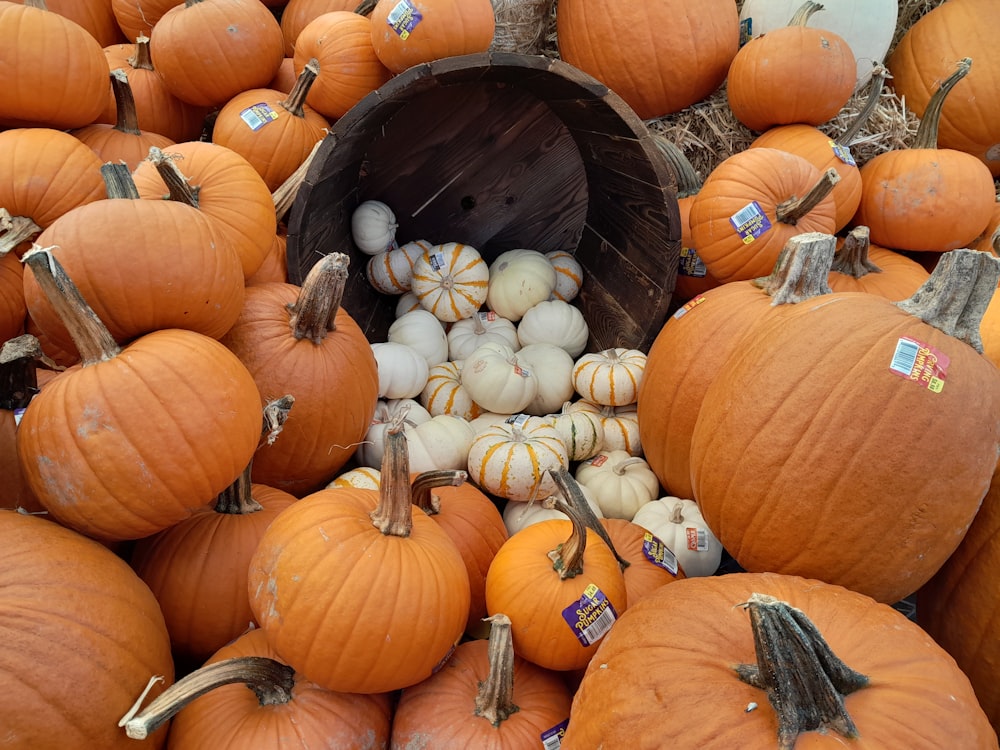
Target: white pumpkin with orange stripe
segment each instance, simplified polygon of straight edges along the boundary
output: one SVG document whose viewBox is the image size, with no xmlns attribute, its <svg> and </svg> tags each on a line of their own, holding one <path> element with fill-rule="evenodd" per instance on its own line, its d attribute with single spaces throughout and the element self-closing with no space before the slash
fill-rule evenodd
<svg viewBox="0 0 1000 750">
<path fill-rule="evenodd" d="M 340 474 L 326 485 L 326 489 L 338 489 L 347 488 L 370 489 L 376 490 L 380 487 L 381 473 L 379 469 L 372 467 L 363 466 L 351 469 Z"/>
<path fill-rule="evenodd" d="M 640 350 L 615 347 L 598 352 L 584 354 L 576 362 L 573 373 L 573 386 L 583 398 L 601 405 L 622 406 L 635 403 L 646 363 L 647 355 Z"/>
<path fill-rule="evenodd" d="M 600 405 L 585 399 L 579 399 L 563 407 L 566 412 L 584 411 L 594 414 L 600 419 L 603 432 L 603 441 L 602 450 L 623 450 L 634 456 L 642 455 L 642 447 L 640 437 L 636 404 L 631 404 L 617 407 Z"/>
<path fill-rule="evenodd" d="M 474 401 L 462 383 L 461 375 L 462 363 L 457 361 L 448 361 L 434 366 L 430 369 L 426 384 L 420 395 L 420 401 L 431 415 L 448 414 L 471 420 L 483 413 L 483 408 Z"/>
<path fill-rule="evenodd" d="M 473 441 L 468 453 L 468 470 L 470 479 L 487 492 L 512 501 L 523 502 L 547 497 L 556 492 L 556 486 L 547 471 L 568 468 L 569 463 L 565 445 L 559 433 L 546 418 L 518 414 L 505 423 L 495 425 L 480 432 Z"/>
<path fill-rule="evenodd" d="M 472 246 L 454 242 L 432 246 L 414 262 L 411 289 L 423 307 L 433 313 L 440 321 L 453 322 L 469 317 L 477 312 L 486 300 L 489 281 L 489 267 L 478 251 Z"/>
<path fill-rule="evenodd" d="M 417 240 L 375 255 L 370 258 L 367 265 L 367 276 L 370 284 L 380 293 L 396 295 L 410 291 L 414 262 L 432 247 L 432 243 L 422 240 Z"/>
<path fill-rule="evenodd" d="M 556 283 L 552 293 L 552 298 L 568 302 L 578 295 L 583 283 L 583 268 L 572 253 L 564 250 L 557 250 L 544 254 L 556 271 Z"/>
</svg>

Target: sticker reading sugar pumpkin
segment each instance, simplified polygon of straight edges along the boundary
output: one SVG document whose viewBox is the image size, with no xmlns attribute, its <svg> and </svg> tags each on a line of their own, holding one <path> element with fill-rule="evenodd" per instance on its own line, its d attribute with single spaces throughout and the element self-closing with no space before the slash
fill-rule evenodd
<svg viewBox="0 0 1000 750">
<path fill-rule="evenodd" d="M 668 548 L 664 542 L 650 532 L 646 531 L 643 536 L 643 542 L 642 551 L 644 556 L 648 561 L 657 566 L 665 569 L 675 576 L 678 574 L 678 564 L 677 559 L 673 551 Z"/>
<path fill-rule="evenodd" d="M 585 589 L 580 599 L 572 603 L 562 611 L 563 618 L 572 629 L 580 643 L 584 646 L 590 646 L 602 638 L 611 628 L 617 618 L 617 613 L 612 604 L 596 584 L 591 583 Z"/>
<path fill-rule="evenodd" d="M 561 747 L 562 741 L 568 727 L 568 718 L 560 722 L 560 723 L 541 733 L 540 738 L 543 750 L 557 750 Z"/>
<path fill-rule="evenodd" d="M 386 22 L 402 40 L 406 40 L 423 18 L 422 14 L 413 4 L 410 0 L 401 0 L 397 5 L 390 10 L 387 16 Z"/>
<path fill-rule="evenodd" d="M 758 201 L 753 201 L 730 217 L 730 223 L 741 238 L 744 244 L 749 244 L 766 232 L 771 229 L 772 225 Z"/>
<path fill-rule="evenodd" d="M 248 126 L 253 131 L 257 131 L 269 123 L 278 119 L 279 115 L 277 111 L 264 102 L 260 102 L 244 109 L 240 113 L 240 117 Z"/>
<path fill-rule="evenodd" d="M 681 247 L 679 254 L 679 260 L 678 273 L 685 276 L 696 278 L 704 278 L 707 274 L 707 268 L 695 249 L 687 247 Z"/>
<path fill-rule="evenodd" d="M 938 394 L 943 390 L 947 370 L 950 360 L 948 356 L 934 347 L 903 335 L 897 342 L 889 367 L 891 372 Z"/>
</svg>

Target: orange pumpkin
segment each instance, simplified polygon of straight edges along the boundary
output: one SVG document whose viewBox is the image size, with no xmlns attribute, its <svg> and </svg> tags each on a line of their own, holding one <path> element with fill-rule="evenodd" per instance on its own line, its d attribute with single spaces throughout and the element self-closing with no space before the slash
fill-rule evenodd
<svg viewBox="0 0 1000 750">
<path fill-rule="evenodd" d="M 643 119 L 657 118 L 678 111 L 707 97 L 720 86 L 739 47 L 739 10 L 727 0 L 661 0 L 657 2 L 623 3 L 612 0 L 560 0 L 557 9 L 557 38 L 561 58 L 599 80 L 619 95 Z"/>
<path fill-rule="evenodd" d="M 135 539 L 150 535 L 184 519 L 232 483 L 251 458 L 260 434 L 259 396 L 251 375 L 234 355 L 214 339 L 192 331 L 174 328 L 158 330 L 140 337 L 121 349 L 84 301 L 72 281 L 48 250 L 36 247 L 24 258 L 74 333 L 74 342 L 83 362 L 50 381 L 29 404 L 20 423 L 17 444 L 20 464 L 30 488 L 55 519 L 88 535 L 107 540 Z"/>
<path fill-rule="evenodd" d="M 102 47 L 118 43 L 125 39 L 112 10 L 111 0 L 12 0 L 23 5 L 32 5 L 43 8 L 72 20 L 88 31 Z"/>
<path fill-rule="evenodd" d="M 0 344 L 18 335 L 24 331 L 27 313 L 27 308 L 23 288 L 23 268 L 18 257 L 12 252 L 0 253 Z"/>
<path fill-rule="evenodd" d="M 898 747 L 996 749 L 998 742 L 966 678 L 953 661 L 922 629 L 892 608 L 850 591 L 815 580 L 771 574 L 734 573 L 729 575 L 691 578 L 658 589 L 627 611 L 604 640 L 578 686 L 562 750 L 590 750 L 603 747 L 695 747 L 705 750 L 759 750 L 850 747 L 865 750 Z"/>
<path fill-rule="evenodd" d="M 484 52 L 490 47 L 495 32 L 495 16 L 491 0 L 464 0 L 460 3 L 449 0 L 379 0 L 370 14 L 372 47 L 380 60 L 392 73 L 399 73 L 414 65 L 452 56 Z"/>
<path fill-rule="evenodd" d="M 823 7 L 820 3 L 806 2 L 796 13 L 787 26 L 775 29 L 746 43 L 734 57 L 728 72 L 726 92 L 730 108 L 738 120 L 751 130 L 761 132 L 775 125 L 799 123 L 820 125 L 835 117 L 848 101 L 853 93 L 857 79 L 855 59 L 848 43 L 841 36 L 826 29 L 807 26 L 812 14 Z"/>
<path fill-rule="evenodd" d="M 859 226 L 854 228 L 845 236 L 837 239 L 838 250 L 834 258 L 828 280 L 831 290 L 839 292 L 850 291 L 866 292 L 879 295 L 898 302 L 909 297 L 928 279 L 929 272 L 923 265 L 901 253 L 870 243 L 870 234 L 867 227 Z"/>
<path fill-rule="evenodd" d="M 924 286 L 906 301 L 895 303 L 877 295 L 844 292 L 806 301 L 756 326 L 707 389 L 691 439 L 691 474 L 694 497 L 719 540 L 744 569 L 818 577 L 891 604 L 913 593 L 937 571 L 961 541 L 989 486 L 1000 447 L 1000 378 L 994 365 L 982 356 L 977 322 L 1000 277 L 1000 260 L 969 249 L 947 252 Z"/>
<path fill-rule="evenodd" d="M 124 561 L 102 545 L 46 519 L 0 509 L 0 612 L 0 637 L 6 645 L 0 654 L 0 671 L 6 699 L 0 707 L 0 722 L 8 745 L 36 750 L 56 750 L 70 747 L 121 750 L 136 746 L 116 724 L 154 673 L 172 682 L 174 671 L 166 628 L 155 598 Z M 164 747 L 166 732 L 158 732 L 147 744 L 153 748 Z M 60 689 L 59 685 L 77 685 L 81 689 Z"/>
<path fill-rule="evenodd" d="M 623 572 L 627 593 L 627 606 L 630 607 L 651 592 L 662 586 L 687 577 L 673 553 L 660 539 L 636 523 L 623 519 L 604 517 L 599 521 L 607 533 L 615 550 L 625 563 Z"/>
<path fill-rule="evenodd" d="M 164 14 L 178 4 L 175 0 L 111 0 L 112 11 L 120 27 L 127 39 L 134 40 L 140 36 L 148 36 L 155 25 Z"/>
<path fill-rule="evenodd" d="M 354 11 L 358 6 L 358 0 L 288 0 L 281 15 L 280 24 L 285 45 L 285 54 L 289 59 L 294 55 L 296 39 L 303 28 L 312 20 L 322 14 L 337 11 Z"/>
</svg>

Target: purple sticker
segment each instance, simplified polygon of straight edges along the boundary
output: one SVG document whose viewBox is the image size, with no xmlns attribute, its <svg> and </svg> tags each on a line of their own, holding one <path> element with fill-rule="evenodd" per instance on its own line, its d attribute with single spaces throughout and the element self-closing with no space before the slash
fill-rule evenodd
<svg viewBox="0 0 1000 750">
<path fill-rule="evenodd" d="M 642 552 L 646 559 L 653 564 L 666 570 L 676 577 L 678 571 L 678 566 L 677 559 L 673 552 L 668 548 L 664 542 L 649 532 L 644 533 Z"/>
<path fill-rule="evenodd" d="M 594 584 L 589 584 L 584 591 L 581 598 L 564 609 L 562 613 L 564 619 L 573 630 L 580 643 L 584 646 L 589 646 L 595 643 L 607 633 L 617 619 L 617 614 L 613 606 L 602 591 Z"/>
<path fill-rule="evenodd" d="M 406 40 L 423 17 L 419 10 L 408 0 L 401 0 L 397 5 L 390 10 L 387 16 L 386 22 L 402 40 Z"/>
<path fill-rule="evenodd" d="M 744 244 L 749 244 L 771 228 L 771 223 L 758 202 L 753 200 L 752 202 L 730 217 L 730 223 L 741 238 Z"/>
</svg>

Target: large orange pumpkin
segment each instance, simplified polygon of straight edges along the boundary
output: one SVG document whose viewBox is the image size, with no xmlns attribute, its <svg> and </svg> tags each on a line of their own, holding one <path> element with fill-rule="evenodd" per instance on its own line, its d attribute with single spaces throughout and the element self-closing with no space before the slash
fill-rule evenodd
<svg viewBox="0 0 1000 750">
<path fill-rule="evenodd" d="M 112 11 L 120 27 L 127 39 L 134 41 L 140 36 L 148 37 L 156 23 L 169 10 L 179 4 L 176 0 L 111 0 Z"/>
<path fill-rule="evenodd" d="M 337 11 L 353 11 L 359 6 L 358 0 L 288 0 L 279 19 L 285 45 L 285 56 L 290 59 L 295 53 L 295 42 L 302 29 L 312 20 L 322 14 Z"/>
<path fill-rule="evenodd" d="M 1000 260 L 969 249 L 946 253 L 925 285 L 909 299 L 898 303 L 867 293 L 839 292 L 796 305 L 756 327 L 706 391 L 691 440 L 692 486 L 706 521 L 729 552 L 745 569 L 804 575 L 843 585 L 891 604 L 917 591 L 941 566 L 962 540 L 989 486 L 1000 448 L 1000 371 L 981 354 L 977 323 L 1000 278 Z"/>
<path fill-rule="evenodd" d="M 86 534 L 106 540 L 137 539 L 167 528 L 207 503 L 233 482 L 250 460 L 260 435 L 260 399 L 252 377 L 239 360 L 215 339 L 184 329 L 161 329 L 135 339 L 123 348 L 119 348 L 51 253 L 39 247 L 26 254 L 26 261 L 64 314 L 83 362 L 50 381 L 27 407 L 20 423 L 17 442 L 20 464 L 31 489 L 55 519 Z"/>
<path fill-rule="evenodd" d="M 40 7 L 70 19 L 88 31 L 99 43 L 102 47 L 122 42 L 124 37 L 112 10 L 111 0 L 13 0 L 20 4 Z"/>
<path fill-rule="evenodd" d="M 0 251 L 0 345 L 24 331 L 27 313 L 23 289 L 23 268 L 17 255 L 11 251 L 6 252 Z"/>
<path fill-rule="evenodd" d="M 681 747 L 705 750 L 816 750 L 848 747 L 864 750 L 892 748 L 962 748 L 966 750 L 996 750 L 998 741 L 964 674 L 933 640 L 900 612 L 854 592 L 814 580 L 771 574 L 736 573 L 722 576 L 690 578 L 659 589 L 629 609 L 602 642 L 576 692 L 562 750 Z"/>
<path fill-rule="evenodd" d="M 622 97 L 641 118 L 650 119 L 676 112 L 707 97 L 721 85 L 739 48 L 739 28 L 738 9 L 731 0 L 649 0 L 639 3 L 625 3 L 614 0 L 560 0 L 557 9 L 557 37 L 561 59 L 588 73 Z"/>
<path fill-rule="evenodd" d="M 8 510 L 0 510 L 0 639 L 0 687 L 5 697 L 0 709 L 3 740 L 9 747 L 36 750 L 63 750 L 70 747 L 122 750 L 136 746 L 117 725 L 154 673 L 172 682 L 174 671 L 166 628 L 155 598 L 127 564 L 102 545 L 49 520 Z M 146 744 L 151 748 L 163 747 L 167 733 L 159 732 Z"/>
</svg>

